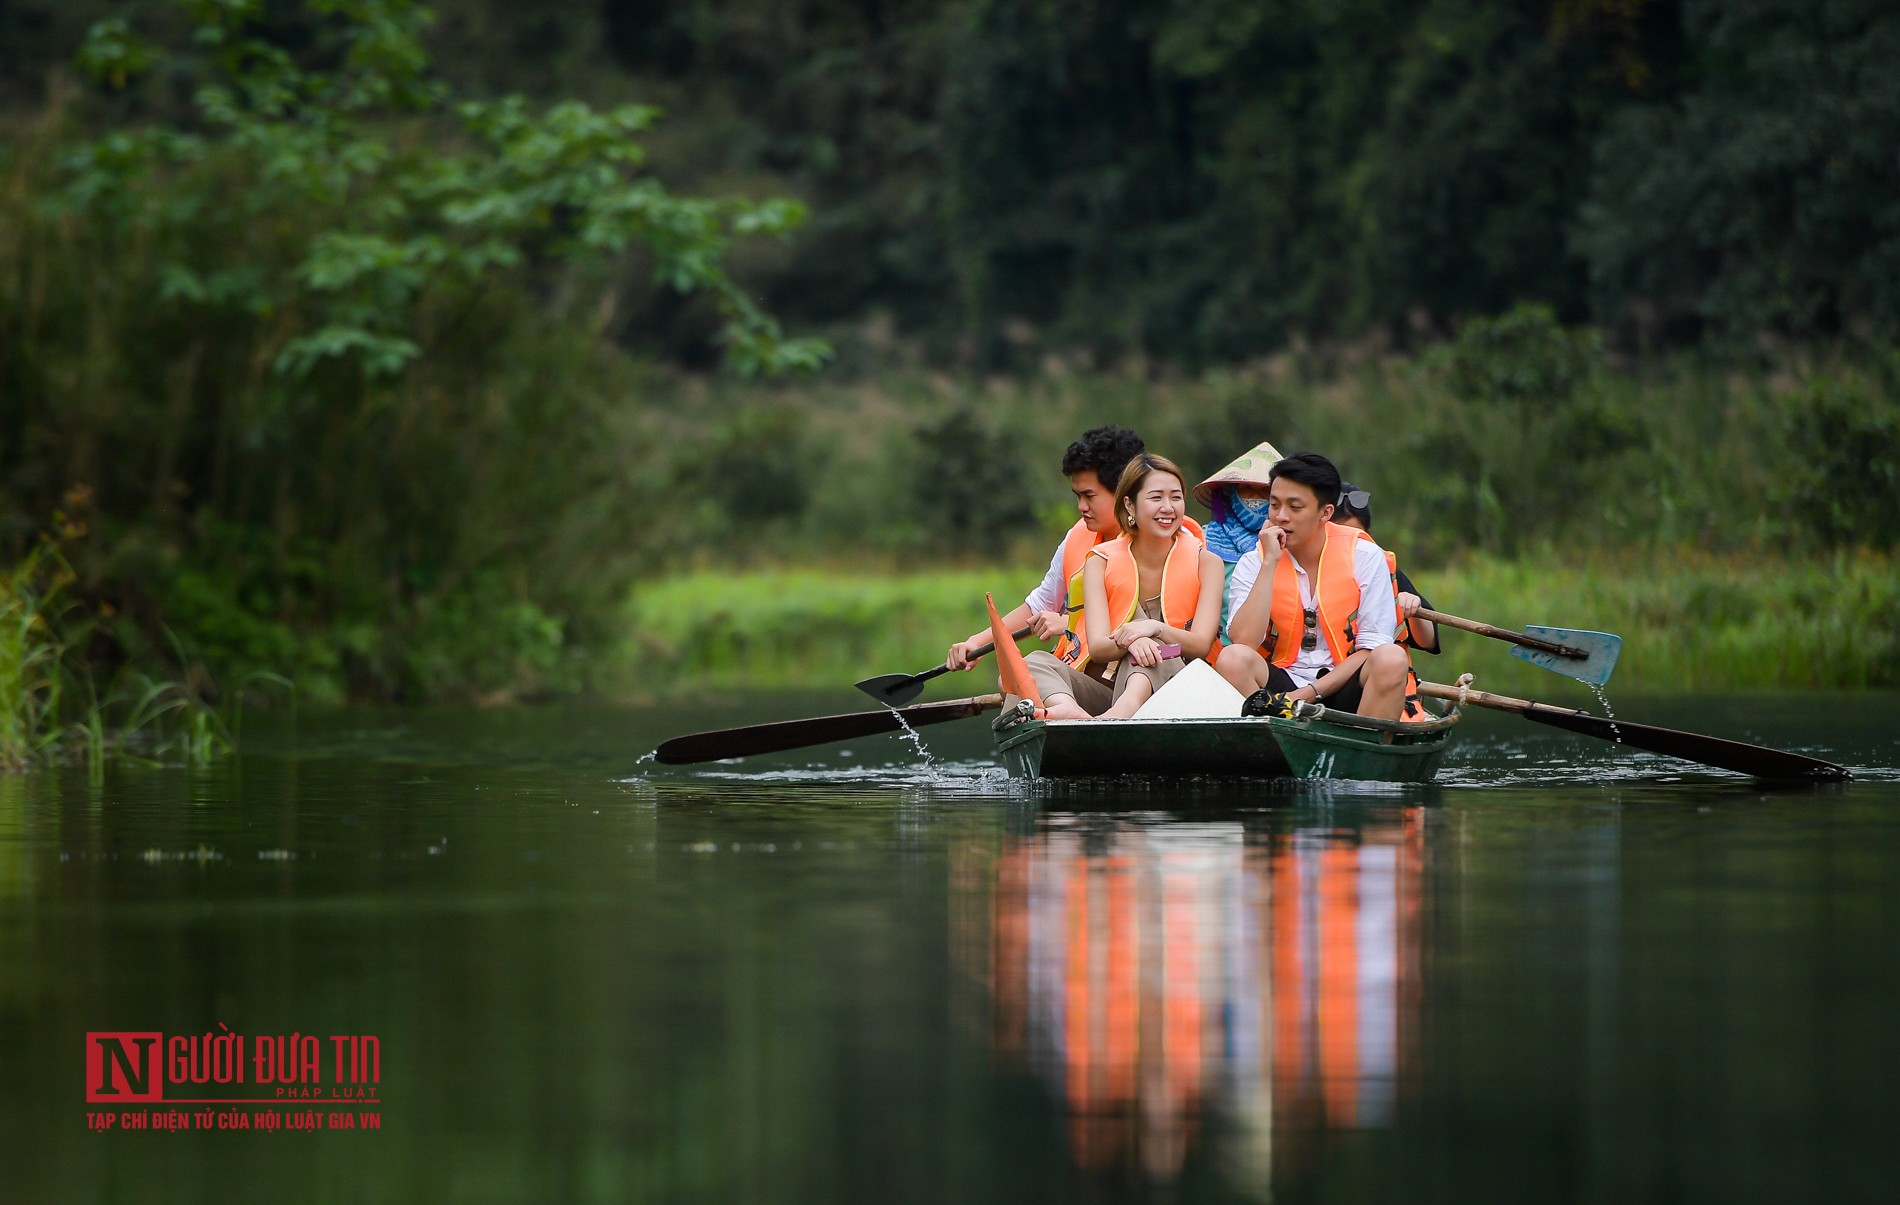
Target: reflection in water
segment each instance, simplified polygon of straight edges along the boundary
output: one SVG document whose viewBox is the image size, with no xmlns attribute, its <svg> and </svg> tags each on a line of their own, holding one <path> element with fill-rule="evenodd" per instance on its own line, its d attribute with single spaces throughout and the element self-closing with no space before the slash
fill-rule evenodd
<svg viewBox="0 0 1900 1205">
<path fill-rule="evenodd" d="M 989 972 L 997 1046 L 1006 1055 L 1024 1059 L 1066 1105 L 1073 1158 L 1085 1168 L 1135 1161 L 1156 1179 L 1175 1176 L 1202 1129 L 1216 1119 L 1235 1144 L 1226 1155 L 1245 1181 L 1265 1185 L 1270 1161 L 1297 1165 L 1326 1130 L 1387 1126 L 1413 1054 L 1418 978 L 1418 905 L 1426 813 L 1413 808 L 1379 823 L 1252 831 L 1238 822 L 1153 824 L 1051 816 L 1033 836 L 1008 839 L 994 872 Z"/>
</svg>

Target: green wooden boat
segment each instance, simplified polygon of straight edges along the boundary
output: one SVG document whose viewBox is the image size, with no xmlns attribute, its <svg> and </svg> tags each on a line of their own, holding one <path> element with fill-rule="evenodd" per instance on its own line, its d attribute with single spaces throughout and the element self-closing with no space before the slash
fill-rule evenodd
<svg viewBox="0 0 1900 1205">
<path fill-rule="evenodd" d="M 995 754 L 1012 776 L 1030 779 L 1129 776 L 1334 779 L 1405 783 L 1431 782 L 1441 762 L 1460 713 L 1456 708 L 1433 721 L 1407 724 L 1368 718 L 1302 703 L 1295 718 L 1247 717 L 1202 719 L 1038 720 L 1028 704 L 1020 704 L 994 721 Z"/>
</svg>

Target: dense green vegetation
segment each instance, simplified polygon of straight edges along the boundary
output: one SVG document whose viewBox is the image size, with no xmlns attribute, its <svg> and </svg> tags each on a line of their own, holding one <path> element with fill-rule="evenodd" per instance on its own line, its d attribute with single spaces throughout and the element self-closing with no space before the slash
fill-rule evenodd
<svg viewBox="0 0 1900 1205">
<path fill-rule="evenodd" d="M 503 699 L 620 682 L 628 592 L 682 570 L 789 564 L 1039 566 L 1067 513 L 1058 454 L 1082 427 L 1120 420 L 1199 474 L 1263 438 L 1330 453 L 1374 495 L 1380 537 L 1420 567 L 1656 563 L 1711 556 L 1794 565 L 1797 578 L 1839 551 L 1900 542 L 1900 298 L 1899 17 L 1869 0 L 1542 0 L 1538 3 L 916 0 L 845 7 L 636 0 L 440 0 L 431 19 L 410 0 L 0 0 L 0 564 L 21 564 L 70 489 L 90 489 L 92 537 L 70 550 L 64 597 L 90 625 L 82 662 L 187 682 L 200 702 L 261 671 L 292 676 L 309 699 Z M 922 605 L 877 592 L 863 622 L 920 631 Z"/>
<path fill-rule="evenodd" d="M 1900 168 L 1891 151 L 1900 141 L 1900 13 L 1878 0 L 899 0 L 859 5 L 788 5 L 759 0 L 540 0 L 436 0 L 428 42 L 464 92 L 662 104 L 669 116 L 651 142 L 666 177 L 683 189 L 792 194 L 810 204 L 817 220 L 787 249 L 746 251 L 741 268 L 771 308 L 801 328 L 826 327 L 852 363 L 876 367 L 892 332 L 967 363 L 1033 365 L 1049 350 L 1205 364 L 1256 356 L 1293 337 L 1434 340 L 1467 319 L 1533 300 L 1612 333 L 1618 346 L 1684 345 L 1709 335 L 1753 349 L 1761 337 L 1893 336 L 1900 318 Z M 120 15 L 155 33 L 181 24 L 172 0 L 4 0 L 0 5 L 0 86 L 25 103 L 42 99 L 47 66 L 67 60 L 91 21 Z M 715 316 L 651 294 L 631 298 L 609 321 L 615 337 L 703 363 Z M 275 42 L 308 60 L 332 47 L 332 25 L 299 0 L 269 0 L 267 28 Z M 138 93 L 146 112 L 184 104 L 185 82 L 164 71 Z"/>
<path fill-rule="evenodd" d="M 1900 432 L 1900 355 L 1788 355 L 1777 372 L 1724 372 L 1689 354 L 1615 372 L 1592 332 L 1562 328 L 1546 309 L 1525 307 L 1466 324 L 1457 339 L 1427 355 L 1356 362 L 1315 354 L 1179 377 L 1048 373 L 965 384 L 913 374 L 860 383 L 717 387 L 679 416 L 703 437 L 684 483 L 698 509 L 671 534 L 686 548 L 729 561 L 783 561 L 787 550 L 836 556 L 862 550 L 992 561 L 1009 531 L 1017 533 L 1013 554 L 1039 565 L 1074 515 L 1058 467 L 1062 449 L 1083 428 L 1104 421 L 1123 422 L 1198 478 L 1265 438 L 1283 450 L 1322 449 L 1373 496 L 1378 537 L 1416 562 L 1438 565 L 1473 551 L 1506 556 L 1537 549 L 1688 548 L 1786 557 L 1829 545 L 1890 547 L 1900 536 L 1900 472 L 1887 452 Z M 1008 515 L 1039 514 L 1034 530 Z"/>
<path fill-rule="evenodd" d="M 823 347 L 783 336 L 721 266 L 732 240 L 786 231 L 803 216 L 795 202 L 678 197 L 641 168 L 650 108 L 453 99 L 427 71 L 420 11 L 404 0 L 316 2 L 311 13 L 332 16 L 303 62 L 253 29 L 254 3 L 186 3 L 195 33 L 168 53 L 115 19 L 95 25 L 79 57 L 106 94 L 38 115 L 10 139 L 0 173 L 0 382 L 6 401 L 0 464 L 10 488 L 4 535 L 22 547 L 62 490 L 83 486 L 95 499 L 99 538 L 76 565 L 82 591 L 150 644 L 168 627 L 221 676 L 262 668 L 291 675 L 319 697 L 459 694 L 559 679 L 564 618 L 596 613 L 641 547 L 632 514 L 668 466 L 647 450 L 646 373 L 596 337 L 632 272 L 711 300 L 730 359 L 742 372 L 815 367 Z M 138 79 L 191 88 L 190 115 L 141 114 Z"/>
<path fill-rule="evenodd" d="M 1861 554 L 1791 561 L 1671 554 L 1606 553 L 1588 558 L 1477 559 L 1457 568 L 1418 574 L 1418 584 L 1441 609 L 1509 627 L 1535 624 L 1615 631 L 1626 639 L 1611 692 L 1900 686 L 1900 565 L 1887 555 Z M 1035 583 L 1033 567 L 1001 567 L 887 575 L 807 569 L 682 575 L 640 588 L 632 603 L 626 691 L 650 691 L 656 682 L 679 688 L 769 686 L 837 687 L 873 673 L 917 672 L 941 661 L 950 638 L 982 626 L 984 591 L 1014 603 Z M 1448 682 L 1471 670 L 1483 688 L 1589 705 L 1586 689 L 1512 657 L 1500 642 L 1447 631 L 1439 657 L 1416 657 L 1421 677 Z M 932 698 L 993 690 L 994 674 L 979 672 L 939 681 Z"/>
<path fill-rule="evenodd" d="M 95 778 L 102 774 L 107 757 L 156 764 L 164 760 L 200 766 L 234 750 L 234 732 L 241 727 L 243 689 L 221 712 L 187 681 L 151 677 L 139 666 L 122 661 L 111 681 L 98 679 L 93 644 L 112 641 L 100 620 L 62 597 L 76 579 L 66 555 L 73 541 L 86 536 L 84 495 L 67 500 L 74 513 L 56 512 L 53 527 L 18 561 L 0 570 L 0 772 L 81 759 Z M 254 675 L 242 685 L 288 689 L 289 681 L 268 673 Z"/>
</svg>

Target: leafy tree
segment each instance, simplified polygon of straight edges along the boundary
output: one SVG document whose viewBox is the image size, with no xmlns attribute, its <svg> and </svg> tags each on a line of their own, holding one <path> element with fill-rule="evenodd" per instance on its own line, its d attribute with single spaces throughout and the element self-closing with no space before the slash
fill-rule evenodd
<svg viewBox="0 0 1900 1205">
<path fill-rule="evenodd" d="M 96 486 L 102 536 L 83 567 L 90 588 L 138 626 L 180 621 L 210 661 L 243 670 L 266 647 L 272 667 L 375 696 L 476 691 L 556 672 L 561 640 L 585 639 L 608 613 L 652 538 L 634 518 L 664 474 L 639 370 L 601 338 L 635 274 L 708 301 L 720 317 L 727 360 L 743 373 L 815 369 L 828 354 L 820 342 L 789 338 L 724 267 L 736 244 L 789 231 L 805 216 L 798 202 L 678 195 L 647 170 L 642 142 L 657 113 L 648 107 L 457 98 L 432 72 L 421 38 L 428 16 L 408 0 L 308 0 L 291 29 L 257 0 L 183 0 L 190 36 L 149 45 L 121 18 L 96 23 L 79 59 L 104 91 L 91 110 L 102 131 L 52 154 L 53 135 L 24 141 L 14 167 L 33 202 L 9 210 L 0 284 L 0 395 L 6 400 L 0 458 L 18 531 L 71 481 Z M 188 114 L 165 118 L 178 91 L 190 97 Z"/>
<path fill-rule="evenodd" d="M 1616 112 L 1596 147 L 1589 196 L 1577 223 L 1576 245 L 1589 262 L 1599 314 L 1652 336 L 1696 337 L 1703 329 L 1747 338 L 1765 330 L 1809 337 L 1858 330 L 1892 337 L 1900 328 L 1900 89 L 1900 12 L 1877 0 L 1685 0 L 1683 18 L 1692 60 L 1684 89 Z"/>
<path fill-rule="evenodd" d="M 76 153 L 69 203 L 92 219 L 146 221 L 133 199 L 156 186 L 207 179 L 210 187 L 178 197 L 172 211 L 188 229 L 210 204 L 236 200 L 240 218 L 315 208 L 330 217 L 294 261 L 275 271 L 254 264 L 219 275 L 186 252 L 163 266 L 165 298 L 259 313 L 291 310 L 299 318 L 271 362 L 278 374 L 301 378 L 327 359 L 348 362 L 372 377 L 393 374 L 420 353 L 417 304 L 439 276 L 473 283 L 525 268 L 538 258 L 612 257 L 640 244 L 656 254 L 658 280 L 679 291 L 706 290 L 723 313 L 729 354 L 742 372 L 816 368 L 826 352 L 810 340 L 789 340 L 724 272 L 720 259 L 734 237 L 785 233 L 805 217 L 796 202 L 676 197 L 641 169 L 645 155 L 637 139 L 658 115 L 650 106 L 623 106 L 604 113 L 571 101 L 535 113 L 522 98 L 454 103 L 445 86 L 430 77 L 420 36 L 429 15 L 409 0 L 308 0 L 311 12 L 337 17 L 340 61 L 328 71 L 303 67 L 282 47 L 249 33 L 262 14 L 261 0 L 182 0 L 204 60 L 180 65 L 204 78 L 193 94 L 201 130 L 164 126 L 116 130 Z M 94 25 L 78 61 L 102 85 L 119 89 L 161 58 L 117 18 Z M 385 122 L 449 117 L 462 129 L 463 147 L 400 139 Z M 238 168 L 254 173 L 240 198 L 221 194 L 215 172 L 189 173 L 192 167 Z"/>
<path fill-rule="evenodd" d="M 1803 527 L 1832 545 L 1892 547 L 1900 543 L 1900 466 L 1893 453 L 1900 444 L 1900 407 L 1891 393 L 1873 393 L 1865 381 L 1824 377 L 1814 380 L 1788 400 L 1792 443 L 1791 499 L 1800 509 Z"/>
</svg>

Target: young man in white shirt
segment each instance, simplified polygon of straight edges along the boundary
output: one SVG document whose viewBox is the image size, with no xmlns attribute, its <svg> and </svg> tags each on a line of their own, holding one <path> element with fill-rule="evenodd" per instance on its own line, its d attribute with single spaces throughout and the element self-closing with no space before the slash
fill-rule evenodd
<svg viewBox="0 0 1900 1205">
<path fill-rule="evenodd" d="M 1123 534 L 1114 512 L 1114 492 L 1126 465 L 1146 448 L 1134 432 L 1112 424 L 1088 430 L 1065 450 L 1060 471 L 1069 478 L 1080 518 L 1056 547 L 1044 578 L 1019 606 L 1000 618 L 1006 631 L 1028 624 L 1039 641 L 1057 640 L 1081 621 L 1080 611 L 1066 617 L 1062 610 L 1070 602 L 1071 578 L 1078 574 L 1087 550 Z M 1105 679 L 1084 673 L 1054 654 L 1039 651 L 1030 653 L 1026 660 L 1052 715 L 1071 719 L 1099 713 L 1108 706 L 1112 688 Z M 987 626 L 949 647 L 944 664 L 954 670 L 969 670 L 990 643 L 991 633 Z"/>
<path fill-rule="evenodd" d="M 1237 562 L 1229 587 L 1229 645 L 1220 651 L 1215 667 L 1248 699 L 1247 714 L 1284 714 L 1293 701 L 1323 701 L 1328 707 L 1396 721 L 1402 715 L 1408 656 L 1395 642 L 1396 612 L 1390 571 L 1383 550 L 1356 529 L 1332 523 L 1342 477 L 1330 460 L 1314 452 L 1281 459 L 1270 472 L 1268 523 L 1262 528 L 1258 546 Z"/>
</svg>

